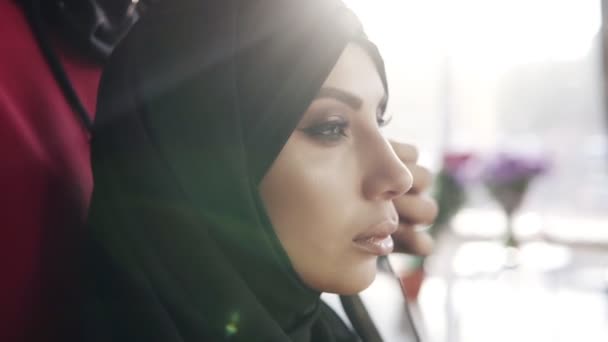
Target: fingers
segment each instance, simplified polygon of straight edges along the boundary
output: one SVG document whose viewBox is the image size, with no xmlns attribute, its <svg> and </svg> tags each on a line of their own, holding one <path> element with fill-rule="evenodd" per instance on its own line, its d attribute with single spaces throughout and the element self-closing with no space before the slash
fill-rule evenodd
<svg viewBox="0 0 608 342">
<path fill-rule="evenodd" d="M 433 223 L 438 213 L 438 207 L 436 201 L 432 198 L 428 196 L 419 194 L 406 194 L 393 200 L 396 210 L 399 215 L 401 221 L 415 225 L 420 224 L 427 225 Z"/>
<path fill-rule="evenodd" d="M 392 235 L 394 242 L 394 252 L 406 253 L 414 255 L 425 256 L 429 255 L 432 251 L 433 247 L 433 240 L 431 236 L 425 232 L 419 232 L 415 231 L 413 226 L 408 224 L 400 224 L 398 230 Z"/>
<path fill-rule="evenodd" d="M 414 182 L 412 188 L 404 195 L 393 200 L 400 222 L 398 230 L 392 235 L 395 243 L 395 251 L 417 255 L 426 256 L 432 252 L 433 242 L 432 237 L 427 233 L 414 230 L 417 225 L 428 225 L 432 224 L 436 217 L 438 212 L 437 204 L 435 200 L 423 193 L 429 188 L 433 181 L 433 175 L 429 170 L 417 164 L 419 153 L 415 146 L 408 144 L 391 141 L 391 144 L 396 154 L 408 168 L 412 174 Z"/>
<path fill-rule="evenodd" d="M 414 183 L 410 192 L 413 193 L 421 193 L 428 189 L 432 182 L 433 178 L 432 173 L 427 169 L 417 164 L 419 156 L 418 149 L 413 145 L 394 141 L 389 141 L 395 152 L 400 159 L 408 168 L 412 174 Z"/>
<path fill-rule="evenodd" d="M 406 165 L 410 171 L 412 175 L 413 179 L 413 183 L 412 187 L 409 191 L 409 193 L 421 194 L 427 190 L 431 185 L 433 181 L 433 176 L 431 172 L 426 168 L 421 166 L 414 163 L 406 163 Z"/>
<path fill-rule="evenodd" d="M 414 145 L 403 143 L 398 142 L 391 140 L 390 143 L 393 149 L 399 158 L 402 162 L 407 164 L 412 163 L 416 163 L 418 159 L 419 155 L 417 148 Z"/>
</svg>

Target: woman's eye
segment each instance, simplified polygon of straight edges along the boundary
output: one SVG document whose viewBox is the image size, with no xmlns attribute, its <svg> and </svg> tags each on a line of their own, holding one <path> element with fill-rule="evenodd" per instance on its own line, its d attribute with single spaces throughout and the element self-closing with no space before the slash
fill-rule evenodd
<svg viewBox="0 0 608 342">
<path fill-rule="evenodd" d="M 313 137 L 323 139 L 329 141 L 336 141 L 341 139 L 347 136 L 346 131 L 348 127 L 348 123 L 343 121 L 331 121 L 309 127 L 304 129 L 306 133 Z"/>
</svg>

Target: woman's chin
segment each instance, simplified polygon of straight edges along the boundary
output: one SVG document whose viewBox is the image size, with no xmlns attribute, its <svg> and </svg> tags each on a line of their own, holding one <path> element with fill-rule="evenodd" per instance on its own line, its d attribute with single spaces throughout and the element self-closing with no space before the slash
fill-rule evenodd
<svg viewBox="0 0 608 342">
<path fill-rule="evenodd" d="M 341 295 L 351 295 L 359 293 L 369 287 L 373 282 L 376 276 L 377 270 L 376 261 L 374 258 L 373 262 L 368 262 L 351 269 L 346 272 L 336 272 L 340 276 L 330 284 L 326 284 L 325 288 L 321 291 L 324 292 L 333 293 Z"/>
</svg>

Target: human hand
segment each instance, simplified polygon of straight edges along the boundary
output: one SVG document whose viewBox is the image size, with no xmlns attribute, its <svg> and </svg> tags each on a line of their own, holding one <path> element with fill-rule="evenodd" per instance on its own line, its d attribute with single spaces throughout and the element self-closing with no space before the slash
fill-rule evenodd
<svg viewBox="0 0 608 342">
<path fill-rule="evenodd" d="M 433 246 L 433 238 L 425 231 L 416 230 L 417 226 L 423 226 L 432 224 L 436 217 L 438 212 L 438 207 L 436 201 L 431 197 L 425 193 L 432 183 L 433 177 L 429 170 L 417 164 L 418 158 L 418 151 L 415 146 L 394 141 L 389 141 L 397 155 L 408 168 L 412 174 L 413 178 L 413 187 L 406 193 L 393 201 L 399 216 L 399 223 L 398 230 L 392 235 L 395 243 L 395 252 L 399 252 L 423 256 L 430 254 Z"/>
</svg>

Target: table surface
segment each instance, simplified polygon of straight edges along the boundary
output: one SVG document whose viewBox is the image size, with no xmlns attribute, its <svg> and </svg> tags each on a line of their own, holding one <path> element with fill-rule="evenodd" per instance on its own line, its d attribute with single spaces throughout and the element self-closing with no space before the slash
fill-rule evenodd
<svg viewBox="0 0 608 342">
<path fill-rule="evenodd" d="M 426 277 L 419 294 L 418 303 L 409 303 L 411 312 L 405 310 L 405 303 L 399 286 L 390 275 L 380 272 L 372 285 L 360 295 L 385 341 L 412 341 L 408 322 L 410 313 L 425 342 L 484 342 L 488 341 L 549 342 L 573 341 L 598 342 L 608 341 L 608 219 L 588 218 L 559 219 L 545 216 L 541 219 L 527 213 L 520 218 L 518 234 L 524 239 L 520 247 L 514 254 L 500 243 L 501 229 L 499 219 L 492 221 L 492 213 L 466 212 L 458 228 L 446 230 L 437 240 L 434 254 L 425 261 Z M 391 261 L 396 272 L 405 272 L 412 257 L 391 255 Z M 337 296 L 324 294 L 323 298 L 348 322 Z M 507 260 L 516 260 L 517 268 L 504 268 Z M 541 222 L 544 229 L 537 229 Z"/>
<path fill-rule="evenodd" d="M 419 297 L 419 307 L 430 342 L 522 341 L 541 342 L 580 341 L 593 342 L 608 341 L 608 245 L 565 244 L 533 239 L 523 243 L 514 255 L 517 259 L 517 267 L 505 268 L 505 261 L 511 251 L 496 240 L 472 240 L 447 231 L 439 240 L 436 252 L 426 263 L 427 277 L 422 286 Z"/>
</svg>

